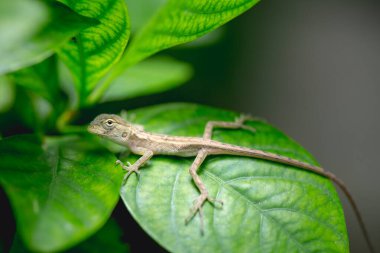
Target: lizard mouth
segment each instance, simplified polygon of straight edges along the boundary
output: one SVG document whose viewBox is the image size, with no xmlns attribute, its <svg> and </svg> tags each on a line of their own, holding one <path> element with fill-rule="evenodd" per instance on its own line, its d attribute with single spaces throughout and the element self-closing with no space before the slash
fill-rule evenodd
<svg viewBox="0 0 380 253">
<path fill-rule="evenodd" d="M 87 129 L 88 131 L 89 132 L 93 134 L 99 135 L 103 135 L 102 131 L 95 125 L 92 125 L 90 124 Z"/>
</svg>

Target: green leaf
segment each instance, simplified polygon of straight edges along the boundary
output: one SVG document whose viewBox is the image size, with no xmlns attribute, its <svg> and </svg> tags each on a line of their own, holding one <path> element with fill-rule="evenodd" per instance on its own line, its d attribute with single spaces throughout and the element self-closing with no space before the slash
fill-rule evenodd
<svg viewBox="0 0 380 253">
<path fill-rule="evenodd" d="M 194 201 L 199 194 L 188 172 L 194 158 L 185 158 L 165 156 L 155 156 L 146 167 L 142 168 L 139 182 L 133 174 L 121 191 L 121 196 L 131 214 L 149 235 L 170 252 L 345 252 L 349 252 L 348 240 L 343 211 L 339 198 L 332 183 L 326 178 L 294 167 L 258 159 L 235 156 L 220 155 L 207 157 L 198 172 L 211 196 L 223 201 L 223 208 L 217 208 L 208 203 L 204 205 L 204 222 L 205 232 L 203 237 L 200 232 L 200 222 L 197 214 L 186 227 L 184 222 Z M 144 126 L 147 131 L 171 135 L 188 136 L 202 136 L 206 122 L 210 120 L 233 121 L 237 113 L 191 104 L 167 104 L 132 111 L 136 118 L 135 122 Z M 235 130 L 215 129 L 213 139 L 227 143 L 253 148 L 282 155 L 312 164 L 316 164 L 312 156 L 299 145 L 279 131 L 268 124 L 260 121 L 251 121 L 246 124 L 255 128 L 256 134 L 245 130 Z"/>
<path fill-rule="evenodd" d="M 105 223 L 118 200 L 118 191 L 122 176 L 119 171 L 115 169 L 113 155 L 88 140 L 82 140 L 76 137 L 58 138 L 48 138 L 42 144 L 35 136 L 27 135 L 8 137 L 0 141 L 0 183 L 4 188 L 9 198 L 16 217 L 18 231 L 27 247 L 34 251 L 50 252 L 65 249 L 85 239 L 95 232 Z"/>
<path fill-rule="evenodd" d="M 129 252 L 128 246 L 120 241 L 120 238 L 122 234 L 121 230 L 117 224 L 113 219 L 110 219 L 98 232 L 85 241 L 77 245 L 73 248 L 65 252 L 72 253 L 100 253 L 110 251 L 111 248 L 113 253 L 125 253 Z M 23 244 L 19 236 L 17 235 L 14 240 L 12 246 L 10 253 L 23 253 L 28 251 Z"/>
<path fill-rule="evenodd" d="M 59 47 L 83 28 L 88 27 L 93 24 L 92 20 L 80 16 L 61 4 L 57 3 L 52 3 L 49 5 L 44 5 L 42 1 L 30 1 L 17 0 L 13 1 L 1 1 L 0 6 L 0 23 L 4 23 L 0 27 L 1 33 L 10 34 L 12 40 L 6 43 L 0 43 L 0 74 L 13 71 L 39 62 L 51 55 Z M 16 29 L 13 28 L 13 22 L 16 22 Z M 8 13 L 4 17 L 2 13 Z M 21 36 L 19 33 L 26 33 Z M 24 13 L 30 12 L 30 15 Z M 32 17 L 31 21 L 28 17 Z M 20 19 L 24 21 L 16 21 Z"/>
<path fill-rule="evenodd" d="M 91 1 L 81 0 L 61 0 L 63 2 L 82 15 L 99 20 L 99 24 L 84 30 L 62 48 L 59 52 L 59 56 L 72 72 L 77 91 L 79 95 L 79 101 L 80 105 L 84 105 L 87 97 L 99 81 L 119 59 L 123 52 L 128 40 L 130 32 L 128 16 L 126 6 L 123 0 L 95 0 Z"/>
<path fill-rule="evenodd" d="M 116 79 L 104 95 L 102 102 L 125 99 L 145 95 L 161 92 L 175 87 L 188 81 L 192 74 L 192 69 L 190 65 L 184 62 L 178 61 L 169 57 L 156 57 L 158 58 L 149 59 L 138 64 L 126 70 Z"/>
<path fill-rule="evenodd" d="M 209 1 L 199 0 L 192 1 L 184 0 L 168 0 L 164 6 L 160 10 L 148 23 L 134 39 L 124 55 L 119 68 L 123 68 L 132 65 L 141 60 L 159 51 L 194 40 L 208 33 L 249 9 L 259 0 L 247 0 L 225 1 L 213 0 Z"/>
</svg>

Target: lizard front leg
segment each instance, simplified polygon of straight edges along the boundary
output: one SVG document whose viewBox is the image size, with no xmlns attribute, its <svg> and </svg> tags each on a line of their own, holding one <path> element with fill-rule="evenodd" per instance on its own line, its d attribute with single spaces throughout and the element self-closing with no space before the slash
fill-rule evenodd
<svg viewBox="0 0 380 253">
<path fill-rule="evenodd" d="M 116 161 L 116 164 L 118 164 L 122 166 L 122 168 L 126 170 L 127 172 L 123 180 L 123 185 L 125 184 L 129 176 L 134 172 L 138 175 L 139 175 L 139 168 L 144 164 L 153 156 L 153 152 L 151 150 L 147 149 L 138 148 L 138 150 L 134 150 L 133 152 L 136 153 L 143 154 L 134 164 L 130 164 L 128 161 L 126 166 L 119 160 Z"/>
<path fill-rule="evenodd" d="M 201 194 L 200 195 L 196 200 L 193 206 L 190 210 L 190 214 L 188 216 L 185 221 L 186 224 L 192 219 L 197 212 L 199 213 L 200 217 L 200 224 L 201 234 L 203 234 L 203 226 L 204 228 L 203 221 L 203 213 L 202 208 L 203 204 L 207 201 L 214 202 L 219 202 L 223 204 L 222 202 L 212 198 L 210 198 L 207 190 L 205 185 L 201 180 L 199 176 L 196 172 L 203 162 L 207 155 L 207 150 L 203 149 L 201 149 L 198 153 L 196 157 L 189 170 L 194 182 L 199 190 Z"/>
<path fill-rule="evenodd" d="M 256 131 L 255 129 L 249 126 L 244 125 L 245 121 L 254 119 L 253 118 L 253 117 L 249 115 L 242 114 L 240 117 L 235 120 L 235 122 L 215 121 L 211 121 L 207 122 L 204 133 L 203 138 L 207 139 L 211 139 L 212 137 L 212 132 L 215 127 L 221 128 L 234 129 L 238 129 L 240 128 L 254 132 Z"/>
</svg>

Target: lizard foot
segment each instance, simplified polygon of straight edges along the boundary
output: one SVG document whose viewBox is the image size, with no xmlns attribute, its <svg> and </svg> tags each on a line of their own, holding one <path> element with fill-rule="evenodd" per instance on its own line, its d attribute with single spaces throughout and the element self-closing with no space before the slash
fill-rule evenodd
<svg viewBox="0 0 380 253">
<path fill-rule="evenodd" d="M 200 221 L 200 231 L 202 236 L 204 233 L 203 213 L 203 204 L 207 201 L 211 202 L 215 207 L 216 205 L 214 204 L 219 203 L 219 207 L 221 207 L 223 206 L 223 202 L 222 201 L 208 196 L 208 193 L 202 193 L 194 202 L 194 204 L 192 208 L 191 207 L 190 212 L 185 221 L 186 226 L 196 214 L 197 213 L 199 213 Z"/>
<path fill-rule="evenodd" d="M 116 165 L 121 165 L 122 169 L 127 171 L 123 179 L 123 185 L 127 183 L 126 182 L 130 175 L 134 172 L 137 174 L 139 180 L 140 178 L 140 172 L 137 167 L 128 162 L 127 161 L 127 165 L 123 165 L 125 164 L 119 160 L 117 160 L 116 163 Z"/>
</svg>

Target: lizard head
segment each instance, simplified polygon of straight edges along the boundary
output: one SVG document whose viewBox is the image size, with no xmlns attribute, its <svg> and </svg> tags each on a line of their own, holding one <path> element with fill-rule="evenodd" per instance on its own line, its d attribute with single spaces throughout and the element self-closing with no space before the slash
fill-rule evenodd
<svg viewBox="0 0 380 253">
<path fill-rule="evenodd" d="M 102 114 L 98 116 L 89 124 L 88 129 L 89 132 L 109 139 L 113 140 L 117 142 L 129 135 L 130 128 L 130 124 L 124 120 L 124 119 L 117 115 L 111 114 Z"/>
</svg>

